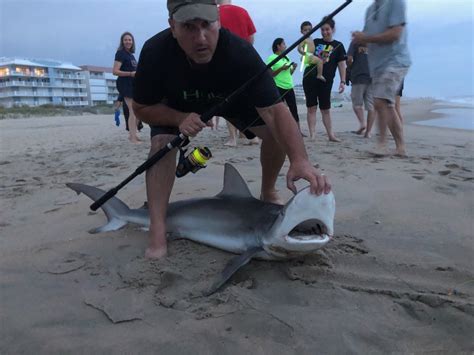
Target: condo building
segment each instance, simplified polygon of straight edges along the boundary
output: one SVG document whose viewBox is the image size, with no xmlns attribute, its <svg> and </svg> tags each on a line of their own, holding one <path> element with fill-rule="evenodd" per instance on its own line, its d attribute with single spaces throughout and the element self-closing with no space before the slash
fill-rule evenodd
<svg viewBox="0 0 474 355">
<path fill-rule="evenodd" d="M 115 85 L 116 77 L 113 76 L 111 68 L 100 67 L 87 65 L 81 67 L 68 63 L 52 60 L 44 60 L 1 57 L 0 62 L 0 106 L 8 108 L 15 106 L 38 106 L 47 104 L 79 107 L 84 106 L 93 106 L 99 104 L 112 104 L 118 95 Z"/>
</svg>

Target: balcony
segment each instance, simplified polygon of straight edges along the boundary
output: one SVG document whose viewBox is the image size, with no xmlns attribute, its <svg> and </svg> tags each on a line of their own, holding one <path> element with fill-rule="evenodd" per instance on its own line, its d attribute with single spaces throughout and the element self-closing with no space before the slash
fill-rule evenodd
<svg viewBox="0 0 474 355">
<path fill-rule="evenodd" d="M 45 78 L 49 78 L 49 75 L 45 73 L 46 74 L 37 74 L 33 72 L 27 73 L 20 72 L 14 71 L 10 71 L 9 75 L 5 75 L 7 76 L 11 76 L 26 77 L 30 77 Z"/>
<path fill-rule="evenodd" d="M 54 96 L 51 93 L 45 92 L 22 91 L 15 91 L 13 92 L 4 92 L 0 93 L 0 97 L 50 97 Z"/>
<path fill-rule="evenodd" d="M 47 87 L 51 87 L 51 85 L 50 83 L 40 82 L 35 82 L 15 81 L 11 81 L 9 82 L 4 82 L 0 83 L 0 87 Z"/>
<path fill-rule="evenodd" d="M 58 74 L 55 76 L 56 78 L 65 79 L 81 80 L 85 80 L 85 76 L 81 74 Z"/>
</svg>

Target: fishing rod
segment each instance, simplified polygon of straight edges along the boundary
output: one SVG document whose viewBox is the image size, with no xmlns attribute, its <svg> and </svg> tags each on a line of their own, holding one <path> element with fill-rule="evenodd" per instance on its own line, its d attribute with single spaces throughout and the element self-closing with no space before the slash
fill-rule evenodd
<svg viewBox="0 0 474 355">
<path fill-rule="evenodd" d="M 200 119 L 205 123 L 209 121 L 227 106 L 251 84 L 301 43 L 313 34 L 317 30 L 324 25 L 326 21 L 334 17 L 352 2 L 352 0 L 347 0 L 330 14 L 326 16 L 314 27 L 300 38 L 268 64 L 259 72 L 232 93 L 221 102 L 212 107 L 201 115 Z M 129 183 L 133 179 L 147 170 L 166 155 L 170 151 L 175 148 L 183 147 L 189 143 L 189 138 L 180 132 L 172 141 L 149 158 L 142 164 L 128 177 L 115 187 L 108 191 L 90 206 L 91 210 L 95 211 L 111 198 L 116 195 L 119 190 Z"/>
</svg>

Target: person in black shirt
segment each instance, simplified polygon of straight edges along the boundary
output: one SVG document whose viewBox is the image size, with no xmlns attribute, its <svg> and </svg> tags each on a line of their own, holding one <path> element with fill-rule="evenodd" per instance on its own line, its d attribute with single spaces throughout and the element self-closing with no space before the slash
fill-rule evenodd
<svg viewBox="0 0 474 355">
<path fill-rule="evenodd" d="M 219 26 L 217 7 L 214 0 L 196 0 L 191 3 L 184 0 L 168 0 L 169 20 L 170 28 L 159 33 L 146 42 L 141 53 L 134 84 L 134 108 L 139 118 L 151 125 L 151 155 L 172 140 L 179 131 L 190 137 L 196 136 L 207 125 L 200 120 L 200 115 L 233 92 L 265 67 L 253 46 Z M 287 175 L 287 187 L 296 193 L 295 181 L 302 178 L 310 182 L 312 193 L 328 193 L 331 187 L 327 179 L 310 163 L 297 125 L 286 105 L 279 100 L 279 94 L 270 73 L 266 72 L 219 115 L 227 119 L 249 138 L 257 136 L 262 139 L 261 155 L 262 173 L 261 200 L 273 202 L 281 202 L 274 185 L 287 153 L 291 162 Z M 176 148 L 146 172 L 148 202 L 150 217 L 150 243 L 145 253 L 147 258 L 160 258 L 167 254 L 165 218 L 169 199 L 174 181 L 176 165 Z"/>
<path fill-rule="evenodd" d="M 135 113 L 132 108 L 133 88 L 133 80 L 136 71 L 137 63 L 133 54 L 135 51 L 135 43 L 132 33 L 126 32 L 121 35 L 119 47 L 115 55 L 115 59 L 113 67 L 113 74 L 118 76 L 116 83 L 119 94 L 123 97 L 125 102 L 129 109 L 129 122 L 130 126 L 129 135 L 129 140 L 133 143 L 140 143 L 141 141 L 137 135 L 137 125 Z"/>
<path fill-rule="evenodd" d="M 340 77 L 339 93 L 343 92 L 345 88 L 346 61 L 346 53 L 342 43 L 333 39 L 335 24 L 334 19 L 330 19 L 325 22 L 321 28 L 321 33 L 323 38 L 314 39 L 315 50 L 314 55 L 318 57 L 324 61 L 323 70 L 323 75 L 327 82 L 322 81 L 317 78 L 317 71 L 314 65 L 307 66 L 304 72 L 303 85 L 306 99 L 307 113 L 307 120 L 311 138 L 314 139 L 316 131 L 316 112 L 318 104 L 321 112 L 323 122 L 330 141 L 337 142 L 341 141 L 333 134 L 330 112 L 331 104 L 331 91 L 336 71 L 338 68 Z"/>
</svg>

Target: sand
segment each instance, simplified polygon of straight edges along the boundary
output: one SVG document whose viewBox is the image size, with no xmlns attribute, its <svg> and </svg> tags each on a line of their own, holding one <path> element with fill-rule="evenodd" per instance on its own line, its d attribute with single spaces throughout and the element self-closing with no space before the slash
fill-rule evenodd
<svg viewBox="0 0 474 355">
<path fill-rule="evenodd" d="M 431 112 L 435 107 L 432 99 L 405 101 L 402 108 L 408 122 L 405 126 L 409 158 L 372 158 L 369 153 L 376 139 L 366 140 L 349 132 L 358 126 L 349 104 L 333 110 L 334 127 L 342 143 L 328 143 L 319 122 L 317 141 L 305 140 L 309 154 L 332 181 L 337 203 L 334 240 L 314 256 L 286 262 L 253 261 L 235 275 L 223 290 L 209 297 L 200 296 L 200 291 L 212 282 L 233 255 L 184 240 L 174 241 L 169 244 L 169 257 L 159 262 L 143 259 L 148 234 L 133 225 L 118 231 L 93 235 L 86 231 L 105 223 L 103 212 L 89 212 L 89 199 L 66 188 L 65 182 L 79 182 L 107 189 L 116 185 L 147 158 L 149 143 L 131 146 L 122 127 L 115 128 L 112 116 L 51 117 L 0 121 L 1 142 L 0 173 L 0 286 L 0 354 L 105 353 L 220 354 L 411 353 L 472 353 L 474 348 L 473 193 L 473 131 L 434 128 L 410 124 L 414 121 L 442 117 Z M 222 122 L 219 131 L 206 130 L 191 144 L 208 146 L 214 155 L 208 167 L 197 174 L 177 181 L 171 200 L 214 195 L 222 188 L 223 163 L 231 162 L 246 179 L 253 194 L 258 197 L 260 171 L 258 147 L 240 145 L 236 148 L 224 147 L 226 130 Z M 118 197 L 134 208 L 142 205 L 145 198 L 144 177 L 140 176 L 119 192 Z M 277 183 L 283 197 L 291 197 L 285 186 L 285 167 Z M 148 127 L 141 136 L 147 141 Z"/>
</svg>

